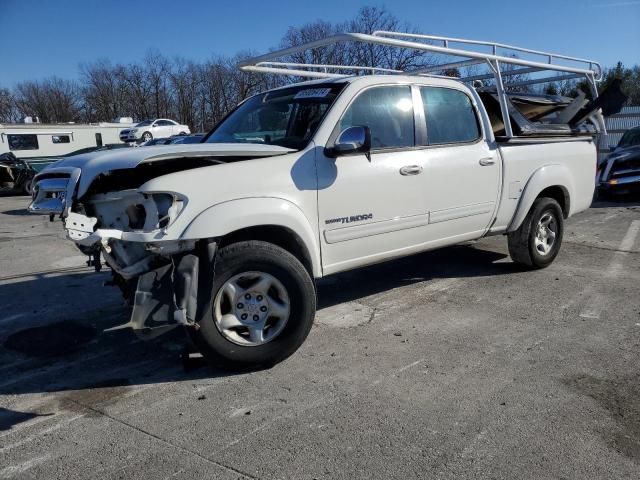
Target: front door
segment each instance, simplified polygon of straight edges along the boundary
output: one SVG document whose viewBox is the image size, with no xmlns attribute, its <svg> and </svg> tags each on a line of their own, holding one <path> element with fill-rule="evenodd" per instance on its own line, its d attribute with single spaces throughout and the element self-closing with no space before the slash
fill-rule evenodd
<svg viewBox="0 0 640 480">
<path fill-rule="evenodd" d="M 318 204 L 323 267 L 326 274 L 374 262 L 390 251 L 398 251 L 421 242 L 428 224 L 424 173 L 426 157 L 415 146 L 415 119 L 411 86 L 405 85 L 368 87 L 359 93 L 345 112 L 336 131 L 341 131 L 351 126 L 368 126 L 371 132 L 372 149 L 370 155 L 360 154 L 330 158 L 321 155 L 317 160 L 319 189 Z"/>
</svg>

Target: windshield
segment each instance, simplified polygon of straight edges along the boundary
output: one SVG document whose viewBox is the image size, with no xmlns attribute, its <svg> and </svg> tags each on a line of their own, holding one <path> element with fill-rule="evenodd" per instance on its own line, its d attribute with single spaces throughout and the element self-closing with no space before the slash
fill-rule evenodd
<svg viewBox="0 0 640 480">
<path fill-rule="evenodd" d="M 640 145 L 640 129 L 636 129 L 635 128 L 625 132 L 618 145 L 619 148 L 625 148 L 633 146 Z"/>
<path fill-rule="evenodd" d="M 195 135 L 191 136 L 182 136 L 172 140 L 171 144 L 189 144 L 200 143 L 203 137 L 203 135 Z"/>
<path fill-rule="evenodd" d="M 136 127 L 140 127 L 147 126 L 151 125 L 152 121 L 150 120 L 146 120 L 137 124 Z"/>
<path fill-rule="evenodd" d="M 344 84 L 330 84 L 320 85 L 316 84 L 272 91 L 252 97 L 238 107 L 218 125 L 206 139 L 206 143 L 252 143 L 276 145 L 299 150 L 306 146 L 317 129 L 324 115 L 344 86 Z"/>
</svg>

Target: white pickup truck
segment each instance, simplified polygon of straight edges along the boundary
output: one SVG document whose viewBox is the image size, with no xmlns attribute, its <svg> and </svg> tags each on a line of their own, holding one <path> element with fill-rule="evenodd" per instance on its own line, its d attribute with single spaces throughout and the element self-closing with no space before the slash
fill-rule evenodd
<svg viewBox="0 0 640 480">
<path fill-rule="evenodd" d="M 593 198 L 597 148 L 592 135 L 538 135 L 506 138 L 494 135 L 499 130 L 476 90 L 455 79 L 397 74 L 325 78 L 275 89 L 246 99 L 206 136 L 205 143 L 107 152 L 74 157 L 58 163 L 38 175 L 30 210 L 35 213 L 61 214 L 69 238 L 90 256 L 100 251 L 134 306 L 129 326 L 144 336 L 152 336 L 179 325 L 186 326 L 205 357 L 227 369 L 271 365 L 291 355 L 302 343 L 311 329 L 316 307 L 315 279 L 366 265 L 492 235 L 506 235 L 512 260 L 532 269 L 550 265 L 562 244 L 564 219 L 589 207 Z"/>
</svg>

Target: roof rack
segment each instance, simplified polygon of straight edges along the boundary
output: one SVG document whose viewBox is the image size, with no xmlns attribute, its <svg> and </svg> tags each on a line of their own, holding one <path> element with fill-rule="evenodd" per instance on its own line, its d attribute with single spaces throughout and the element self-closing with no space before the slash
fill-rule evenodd
<svg viewBox="0 0 640 480">
<path fill-rule="evenodd" d="M 437 76 L 432 74 L 475 65 L 488 65 L 489 73 L 458 78 L 461 81 L 471 83 L 477 80 L 494 79 L 505 127 L 507 137 L 513 137 L 508 111 L 508 101 L 502 77 L 542 72 L 555 72 L 555 75 L 526 80 L 509 84 L 515 86 L 542 84 L 557 81 L 584 78 L 589 86 L 593 97 L 598 97 L 596 82 L 602 79 L 602 66 L 596 61 L 498 43 L 449 37 L 402 32 L 376 31 L 372 34 L 354 33 L 342 33 L 292 47 L 273 51 L 269 53 L 244 60 L 237 65 L 244 71 L 277 74 L 313 78 L 338 78 L 348 76 L 345 71 L 357 74 L 369 73 L 422 75 Z M 448 59 L 441 63 L 406 71 L 368 66 L 354 65 L 335 65 L 300 63 L 277 60 L 297 53 L 337 44 L 343 42 L 353 42 L 416 50 L 460 59 L 455 61 Z M 527 59 L 514 55 L 504 55 L 505 50 L 535 58 Z M 509 65 L 508 69 L 500 68 Z"/>
</svg>

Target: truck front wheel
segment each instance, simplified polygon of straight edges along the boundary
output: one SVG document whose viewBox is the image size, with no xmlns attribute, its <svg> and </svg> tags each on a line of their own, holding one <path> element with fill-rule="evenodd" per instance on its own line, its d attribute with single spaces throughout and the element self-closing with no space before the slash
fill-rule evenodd
<svg viewBox="0 0 640 480">
<path fill-rule="evenodd" d="M 209 306 L 200 320 L 198 329 L 191 331 L 196 344 L 205 358 L 215 365 L 226 369 L 237 370 L 269 367 L 285 359 L 297 350 L 306 338 L 312 326 L 316 308 L 316 295 L 312 278 L 299 260 L 287 251 L 270 243 L 259 241 L 243 241 L 226 246 L 219 251 L 215 265 L 215 273 Z"/>
<path fill-rule="evenodd" d="M 557 255 L 562 242 L 564 226 L 562 210 L 557 201 L 551 198 L 538 198 L 534 202 L 532 207 L 519 228 L 508 234 L 508 242 L 509 252 L 514 262 L 536 269 L 543 268 L 551 264 Z"/>
</svg>

